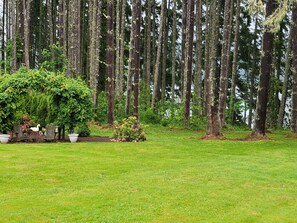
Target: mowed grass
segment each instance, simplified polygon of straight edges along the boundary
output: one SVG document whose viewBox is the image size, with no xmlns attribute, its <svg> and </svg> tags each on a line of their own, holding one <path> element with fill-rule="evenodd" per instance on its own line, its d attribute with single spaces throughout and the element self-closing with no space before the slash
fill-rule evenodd
<svg viewBox="0 0 297 223">
<path fill-rule="evenodd" d="M 158 127 L 147 128 L 148 141 L 141 143 L 82 143 L 14 144 L 0 145 L 0 222 L 147 222 L 282 222 L 297 222 L 297 139 L 284 138 L 285 132 L 277 132 L 268 136 L 272 139 L 268 141 L 247 142 L 227 140 L 221 141 L 203 141 L 199 139 L 204 133 L 177 129 L 169 129 Z M 227 138 L 241 138 L 250 132 L 234 132 L 224 132 Z"/>
</svg>

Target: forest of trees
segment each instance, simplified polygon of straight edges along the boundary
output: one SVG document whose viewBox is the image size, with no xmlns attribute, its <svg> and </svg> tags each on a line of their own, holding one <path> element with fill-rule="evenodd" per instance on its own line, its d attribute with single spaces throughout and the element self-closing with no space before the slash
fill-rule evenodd
<svg viewBox="0 0 297 223">
<path fill-rule="evenodd" d="M 267 129 L 289 127 L 297 134 L 297 2 L 292 0 L 160 0 L 45 0 L 1 0 L 0 31 L 0 75 L 7 73 L 12 74 L 22 66 L 32 69 L 45 69 L 56 72 L 64 72 L 69 78 L 81 78 L 92 89 L 95 120 L 112 124 L 117 119 L 132 115 L 150 122 L 160 122 L 165 125 L 177 123 L 186 127 L 207 125 L 207 136 L 217 137 L 222 135 L 222 128 L 228 125 L 239 125 L 251 127 L 253 135 L 265 135 Z"/>
</svg>

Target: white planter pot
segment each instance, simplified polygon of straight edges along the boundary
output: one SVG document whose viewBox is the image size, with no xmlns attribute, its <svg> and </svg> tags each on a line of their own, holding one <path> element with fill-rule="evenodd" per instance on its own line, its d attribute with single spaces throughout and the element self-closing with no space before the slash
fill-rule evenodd
<svg viewBox="0 0 297 223">
<path fill-rule="evenodd" d="M 73 143 L 77 142 L 77 141 L 79 134 L 72 133 L 74 134 L 69 134 L 69 138 L 71 143 Z"/>
<path fill-rule="evenodd" d="M 0 134 L 0 139 L 1 143 L 5 144 L 8 143 L 9 139 L 10 139 L 10 135 L 8 134 Z"/>
</svg>

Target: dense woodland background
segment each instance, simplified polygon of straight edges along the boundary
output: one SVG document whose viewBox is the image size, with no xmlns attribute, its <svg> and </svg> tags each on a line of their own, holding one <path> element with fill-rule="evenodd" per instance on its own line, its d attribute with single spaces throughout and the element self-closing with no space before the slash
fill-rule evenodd
<svg viewBox="0 0 297 223">
<path fill-rule="evenodd" d="M 95 120 L 112 124 L 115 120 L 134 115 L 147 123 L 161 123 L 165 125 L 181 125 L 198 128 L 207 125 L 207 135 L 220 136 L 223 127 L 230 124 L 253 127 L 253 133 L 264 135 L 267 128 L 276 128 L 291 127 L 293 133 L 297 131 L 297 2 L 270 0 L 265 1 L 257 0 L 164 0 L 160 1 L 150 0 L 80 0 L 1 0 L 0 44 L 1 74 L 7 73 L 12 74 L 22 66 L 34 69 L 45 69 L 56 72 L 63 72 L 70 78 L 81 78 L 92 89 Z"/>
</svg>

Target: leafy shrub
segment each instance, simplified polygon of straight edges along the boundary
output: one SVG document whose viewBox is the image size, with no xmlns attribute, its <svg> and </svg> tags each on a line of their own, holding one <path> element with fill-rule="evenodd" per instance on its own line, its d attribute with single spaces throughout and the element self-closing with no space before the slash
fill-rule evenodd
<svg viewBox="0 0 297 223">
<path fill-rule="evenodd" d="M 64 126 L 71 131 L 76 126 L 82 123 L 86 123 L 93 117 L 92 108 L 92 103 L 90 99 L 91 91 L 82 80 L 76 79 L 68 78 L 61 74 L 59 75 L 43 70 L 30 70 L 23 68 L 14 74 L 10 75 L 5 75 L 0 77 L 0 131 L 8 131 L 16 120 L 16 115 L 21 109 L 24 113 L 24 106 L 20 106 L 20 97 L 33 96 L 34 100 L 31 104 L 39 103 L 39 108 L 30 107 L 25 109 L 29 113 L 32 109 L 39 112 L 30 117 L 36 116 L 36 121 L 46 118 L 47 122 L 60 126 Z M 46 97 L 42 102 L 40 98 L 46 95 Z M 31 95 L 29 93 L 34 91 Z M 48 114 L 45 116 L 47 110 Z"/>
<path fill-rule="evenodd" d="M 42 59 L 43 61 L 40 66 L 45 69 L 49 71 L 56 72 L 65 72 L 67 68 L 67 59 L 63 52 L 63 48 L 58 43 L 49 46 L 49 50 L 45 49 L 42 52 Z"/>
<path fill-rule="evenodd" d="M 132 142 L 145 141 L 146 139 L 146 137 L 144 131 L 136 117 L 132 116 L 125 119 L 123 119 L 122 124 L 120 124 L 117 122 L 114 123 L 113 137 L 114 141 L 128 142 Z"/>
<path fill-rule="evenodd" d="M 95 120 L 99 122 L 100 124 L 105 123 L 107 123 L 107 109 L 108 105 L 107 98 L 107 93 L 103 91 L 98 94 L 98 104 L 96 110 L 96 115 Z"/>
<path fill-rule="evenodd" d="M 90 136 L 90 130 L 87 124 L 82 124 L 78 125 L 75 129 L 75 133 L 77 133 L 80 135 L 78 136 L 85 137 Z"/>
<path fill-rule="evenodd" d="M 96 110 L 96 114 L 95 121 L 99 122 L 99 123 L 103 124 L 107 123 L 108 103 L 108 96 L 107 92 L 103 92 L 105 91 L 101 92 L 100 92 L 98 96 L 98 104 Z M 114 106 L 114 110 L 115 120 L 121 120 L 128 116 L 126 116 L 126 114 L 125 107 L 126 99 L 123 95 L 122 97 L 115 99 Z"/>
<path fill-rule="evenodd" d="M 148 108 L 147 110 L 141 110 L 140 116 L 142 121 L 145 123 L 155 124 L 159 124 L 160 123 L 160 119 L 158 115 L 152 108 Z"/>
</svg>

